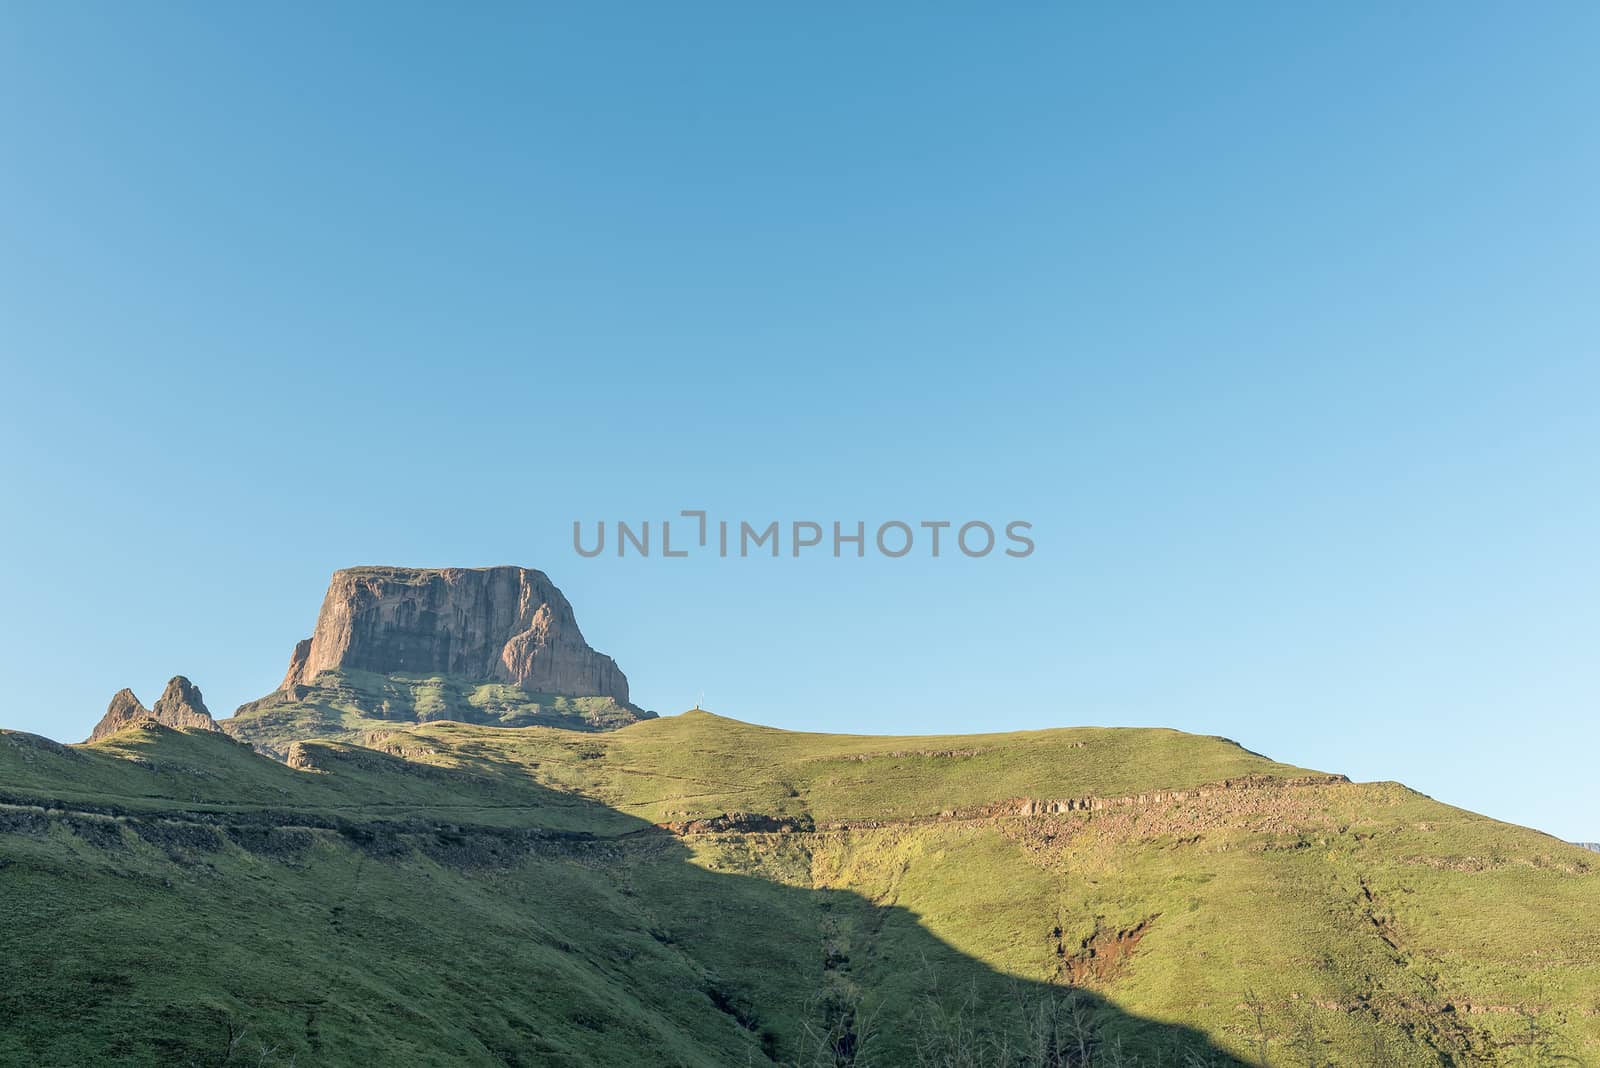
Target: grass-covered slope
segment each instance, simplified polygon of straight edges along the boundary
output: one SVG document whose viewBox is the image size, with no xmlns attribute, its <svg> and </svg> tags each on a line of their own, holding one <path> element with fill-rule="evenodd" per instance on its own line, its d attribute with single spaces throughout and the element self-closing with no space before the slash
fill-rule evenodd
<svg viewBox="0 0 1600 1068">
<path fill-rule="evenodd" d="M 1396 784 L 1353 784 L 1258 757 L 1228 741 L 1161 730 L 1080 729 L 946 738 L 877 738 L 794 734 L 695 713 L 594 734 L 435 723 L 370 734 L 372 748 L 306 741 L 280 765 L 218 735 L 132 728 L 93 746 L 62 747 L 27 735 L 0 735 L 0 1064 L 796 1064 L 1384 1065 L 1553 1064 L 1600 1060 L 1600 882 L 1591 852 L 1433 802 Z"/>
<path fill-rule="evenodd" d="M 446 720 L 500 727 L 550 726 L 579 731 L 611 730 L 655 715 L 609 697 L 580 697 L 533 693 L 514 685 L 441 675 L 380 674 L 352 669 L 321 672 L 311 683 L 293 685 L 240 707 L 232 718 L 220 722 L 223 731 L 281 759 L 295 740 L 321 738 L 360 743 L 373 732 L 404 724 Z"/>
</svg>

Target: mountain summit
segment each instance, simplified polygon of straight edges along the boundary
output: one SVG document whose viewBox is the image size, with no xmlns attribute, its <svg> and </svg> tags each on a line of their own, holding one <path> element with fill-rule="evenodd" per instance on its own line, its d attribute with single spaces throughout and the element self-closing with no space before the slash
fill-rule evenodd
<svg viewBox="0 0 1600 1068">
<path fill-rule="evenodd" d="M 97 741 L 116 732 L 141 719 L 153 719 L 166 726 L 177 728 L 191 728 L 215 731 L 219 729 L 206 707 L 200 691 L 188 678 L 180 675 L 171 679 L 153 709 L 146 709 L 130 689 L 124 688 L 114 695 L 105 714 L 93 730 L 88 741 Z"/>
<path fill-rule="evenodd" d="M 512 684 L 531 691 L 610 697 L 623 704 L 628 700 L 628 681 L 613 659 L 592 649 L 582 637 L 569 601 L 542 571 L 512 566 L 481 568 L 414 569 L 390 567 L 359 567 L 334 572 L 312 636 L 296 645 L 282 689 L 311 682 L 325 670 L 354 669 L 386 674 L 443 674 Z"/>
<path fill-rule="evenodd" d="M 281 759 L 296 738 L 324 737 L 366 744 L 374 734 L 405 724 L 443 720 L 498 726 L 554 725 L 580 730 L 610 729 L 653 716 L 629 703 L 628 680 L 612 658 L 591 648 L 582 635 L 569 600 L 542 571 L 515 566 L 427 569 L 371 566 L 337 570 L 330 580 L 312 636 L 297 643 L 278 691 L 241 707 L 222 729 Z"/>
</svg>

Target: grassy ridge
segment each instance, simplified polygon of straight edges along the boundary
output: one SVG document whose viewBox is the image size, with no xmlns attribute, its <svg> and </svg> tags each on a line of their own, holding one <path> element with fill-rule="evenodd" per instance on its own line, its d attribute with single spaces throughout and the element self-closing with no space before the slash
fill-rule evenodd
<svg viewBox="0 0 1600 1068">
<path fill-rule="evenodd" d="M 481 732 L 459 724 L 431 724 L 390 735 L 383 744 L 423 751 L 423 762 L 490 775 L 527 774 L 556 789 L 579 793 L 654 822 L 746 812 L 830 820 L 906 819 L 1021 797 L 1113 797 L 1155 789 L 1179 789 L 1246 775 L 1301 776 L 1309 772 L 1257 756 L 1226 740 L 1166 730 L 1078 728 L 972 736 L 856 736 L 787 732 L 695 711 L 596 736 L 577 737 L 558 731 Z"/>
<path fill-rule="evenodd" d="M 0 1063 L 251 1063 L 346 1064 L 809 1064 L 847 1048 L 856 1064 L 958 1063 L 962 1049 L 997 1063 L 1035 1064 L 1021 1049 L 1047 1014 L 1057 1036 L 1087 1036 L 1092 1065 L 1246 1063 L 1342 1065 L 1537 1064 L 1600 1058 L 1600 882 L 1590 852 L 1434 802 L 1394 783 L 1350 784 L 1270 761 L 1227 741 L 1164 730 L 1076 729 L 938 739 L 799 735 L 692 712 L 600 734 L 433 723 L 372 733 L 373 750 L 335 742 L 303 742 L 284 766 L 217 735 L 134 728 L 87 747 L 0 733 L 0 938 Z M 1018 800 L 1087 802 L 1085 809 L 1023 815 Z"/>
</svg>

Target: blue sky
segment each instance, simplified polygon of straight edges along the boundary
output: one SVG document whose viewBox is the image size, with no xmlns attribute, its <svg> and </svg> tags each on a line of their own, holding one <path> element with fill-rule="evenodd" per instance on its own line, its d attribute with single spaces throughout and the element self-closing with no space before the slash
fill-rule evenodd
<svg viewBox="0 0 1600 1068">
<path fill-rule="evenodd" d="M 0 587 L 4 725 L 75 741 L 123 685 L 152 701 L 170 674 L 191 675 L 219 716 L 276 686 L 334 568 L 363 563 L 539 566 L 570 594 L 589 640 L 620 660 L 640 702 L 667 713 L 693 705 L 780 727 L 869 732 L 973 731 L 1074 724 L 1163 725 L 1228 736 L 1285 761 L 1407 783 L 1447 801 L 1571 837 L 1600 839 L 1596 712 L 1600 683 L 1600 419 L 1597 9 L 1587 5 L 1222 5 L 776 8 L 753 5 L 479 6 L 448 18 L 432 5 L 30 5 L 0 14 Z M 1029 519 L 1039 548 L 1029 559 L 579 559 L 571 521 L 662 519 L 686 507 L 749 520 Z"/>
</svg>

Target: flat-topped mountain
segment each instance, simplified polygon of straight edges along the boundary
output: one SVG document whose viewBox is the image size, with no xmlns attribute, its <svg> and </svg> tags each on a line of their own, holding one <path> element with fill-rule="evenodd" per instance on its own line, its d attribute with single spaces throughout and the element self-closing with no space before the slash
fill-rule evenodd
<svg viewBox="0 0 1600 1068">
<path fill-rule="evenodd" d="M 350 669 L 386 674 L 447 675 L 512 684 L 533 692 L 610 697 L 624 705 L 628 700 L 628 681 L 613 659 L 592 649 L 583 638 L 568 600 L 543 572 L 511 565 L 479 569 L 360 567 L 334 572 L 312 636 L 296 645 L 282 689 L 309 683 L 323 672 Z"/>
<path fill-rule="evenodd" d="M 194 728 L 215 731 L 220 729 L 206 707 L 200 691 L 189 679 L 180 675 L 171 679 L 153 709 L 146 709 L 130 689 L 124 688 L 114 695 L 105 714 L 93 730 L 88 741 L 97 741 L 121 730 L 137 720 L 152 719 L 166 726 L 178 728 Z"/>
<path fill-rule="evenodd" d="M 627 678 L 612 658 L 588 646 L 569 601 L 543 571 L 514 566 L 426 569 L 370 566 L 339 570 L 332 576 L 311 637 L 295 645 L 285 678 L 278 691 L 241 707 L 221 729 L 281 759 L 296 738 L 325 737 L 359 742 L 375 731 L 392 728 L 396 721 L 411 723 L 447 720 L 511 727 L 541 724 L 584 730 L 612 729 L 654 715 L 630 704 Z"/>
</svg>

